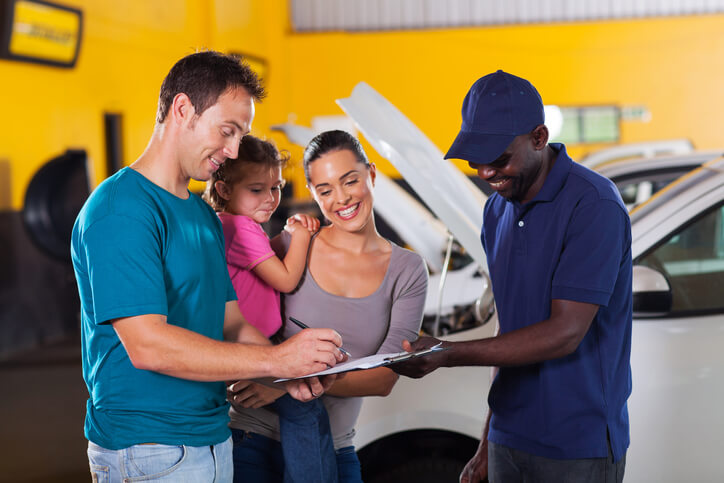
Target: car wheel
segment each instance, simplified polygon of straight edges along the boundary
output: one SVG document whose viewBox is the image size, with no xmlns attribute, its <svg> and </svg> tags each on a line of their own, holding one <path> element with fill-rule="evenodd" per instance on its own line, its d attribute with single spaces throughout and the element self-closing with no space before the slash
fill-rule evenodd
<svg viewBox="0 0 724 483">
<path fill-rule="evenodd" d="M 433 457 L 426 459 L 421 458 L 402 463 L 388 470 L 381 474 L 376 475 L 369 483 L 410 483 L 414 482 L 419 483 L 457 483 L 461 472 L 464 467 L 465 463 L 448 458 L 438 457 Z"/>
</svg>

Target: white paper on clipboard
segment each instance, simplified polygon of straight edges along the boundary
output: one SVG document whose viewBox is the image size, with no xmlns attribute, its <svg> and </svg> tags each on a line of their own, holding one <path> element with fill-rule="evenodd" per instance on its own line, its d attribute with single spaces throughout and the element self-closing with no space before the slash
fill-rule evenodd
<svg viewBox="0 0 724 483">
<path fill-rule="evenodd" d="M 325 370 L 295 378 L 291 378 L 275 379 L 275 383 L 283 382 L 292 379 L 299 379 L 316 376 L 321 376 L 352 371 L 369 369 L 378 367 L 382 367 L 429 354 L 446 350 L 440 343 L 429 348 L 413 352 L 405 352 L 376 354 L 361 358 L 350 360 Z"/>
</svg>

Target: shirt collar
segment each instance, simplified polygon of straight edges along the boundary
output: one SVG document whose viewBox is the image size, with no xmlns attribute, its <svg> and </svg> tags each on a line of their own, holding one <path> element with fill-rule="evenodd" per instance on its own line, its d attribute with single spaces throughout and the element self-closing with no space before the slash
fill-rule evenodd
<svg viewBox="0 0 724 483">
<path fill-rule="evenodd" d="M 549 145 L 557 154 L 555 161 L 544 182 L 544 184 L 539 192 L 529 204 L 539 202 L 552 201 L 563 187 L 566 181 L 573 164 L 573 160 L 567 154 L 565 146 L 561 143 L 550 143 Z"/>
</svg>

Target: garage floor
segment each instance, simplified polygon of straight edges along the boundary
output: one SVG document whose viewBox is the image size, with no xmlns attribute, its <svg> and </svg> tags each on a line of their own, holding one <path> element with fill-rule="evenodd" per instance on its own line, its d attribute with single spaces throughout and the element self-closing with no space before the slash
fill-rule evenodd
<svg viewBox="0 0 724 483">
<path fill-rule="evenodd" d="M 86 455 L 86 441 L 83 435 L 83 425 L 87 392 L 82 378 L 79 339 L 70 339 L 26 353 L 9 361 L 0 361 L 0 412 L 2 419 L 0 426 L 0 482 L 79 482 L 90 481 Z"/>
</svg>

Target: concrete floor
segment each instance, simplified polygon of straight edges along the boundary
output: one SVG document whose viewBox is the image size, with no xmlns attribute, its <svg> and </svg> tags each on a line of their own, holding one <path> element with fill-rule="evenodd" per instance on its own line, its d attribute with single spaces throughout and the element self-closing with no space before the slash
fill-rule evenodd
<svg viewBox="0 0 724 483">
<path fill-rule="evenodd" d="M 70 339 L 25 353 L 8 361 L 0 361 L 0 413 L 4 417 L 0 427 L 0 482 L 77 482 L 90 481 L 86 455 L 86 441 L 83 434 L 83 427 L 87 391 L 82 378 L 80 355 L 80 343 L 78 339 Z"/>
</svg>

